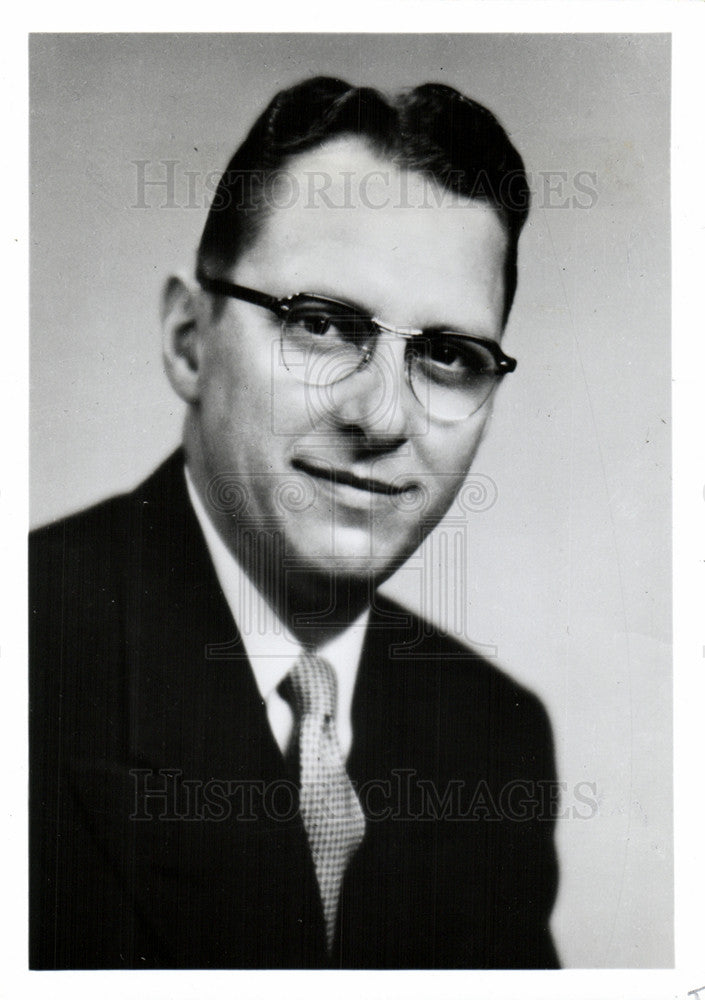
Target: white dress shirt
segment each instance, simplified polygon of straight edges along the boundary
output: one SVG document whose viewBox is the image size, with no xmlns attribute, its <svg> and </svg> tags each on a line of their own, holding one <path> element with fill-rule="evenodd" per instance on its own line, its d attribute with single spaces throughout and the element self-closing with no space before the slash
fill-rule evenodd
<svg viewBox="0 0 705 1000">
<path fill-rule="evenodd" d="M 290 671 L 303 648 L 255 586 L 226 545 L 211 521 L 185 465 L 186 483 L 190 500 L 199 523 L 221 587 L 246 650 L 260 694 L 265 705 L 271 730 L 282 752 L 286 752 L 292 736 L 294 721 L 290 705 L 278 694 L 277 687 L 286 674 Z M 336 724 L 343 758 L 347 758 L 352 742 L 351 708 L 355 681 L 369 616 L 368 608 L 347 629 L 315 650 L 330 663 L 336 673 L 338 690 Z"/>
</svg>

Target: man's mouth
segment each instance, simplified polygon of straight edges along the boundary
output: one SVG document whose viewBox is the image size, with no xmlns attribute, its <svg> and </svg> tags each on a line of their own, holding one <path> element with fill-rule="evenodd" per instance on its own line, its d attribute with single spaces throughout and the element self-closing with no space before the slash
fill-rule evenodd
<svg viewBox="0 0 705 1000">
<path fill-rule="evenodd" d="M 346 469 L 337 469 L 327 465 L 321 465 L 294 458 L 291 464 L 297 471 L 301 471 L 315 478 L 319 478 L 337 485 L 345 485 L 363 491 L 391 496 L 398 496 L 406 493 L 415 488 L 415 484 L 407 483 L 400 485 L 387 482 L 371 477 L 359 476 Z"/>
</svg>

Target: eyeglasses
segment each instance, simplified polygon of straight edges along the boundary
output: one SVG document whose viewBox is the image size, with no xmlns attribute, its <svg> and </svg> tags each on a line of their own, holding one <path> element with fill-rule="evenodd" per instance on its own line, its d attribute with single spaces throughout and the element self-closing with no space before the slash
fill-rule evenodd
<svg viewBox="0 0 705 1000">
<path fill-rule="evenodd" d="M 309 386 L 325 388 L 348 378 L 363 368 L 373 357 L 379 336 L 383 333 L 407 340 L 406 377 L 413 394 L 432 419 L 450 422 L 463 421 L 479 410 L 504 376 L 516 368 L 516 360 L 506 355 L 495 341 L 461 334 L 438 327 L 425 329 L 397 328 L 386 324 L 348 303 L 312 293 L 300 292 L 285 298 L 280 298 L 218 278 L 209 277 L 199 269 L 196 278 L 206 292 L 233 298 L 269 309 L 281 322 L 280 347 L 281 359 L 285 367 L 298 381 Z"/>
</svg>

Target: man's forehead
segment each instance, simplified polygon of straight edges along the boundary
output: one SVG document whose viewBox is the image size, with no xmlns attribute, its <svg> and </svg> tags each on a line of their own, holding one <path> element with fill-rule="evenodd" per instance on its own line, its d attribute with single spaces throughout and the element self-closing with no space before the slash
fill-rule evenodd
<svg viewBox="0 0 705 1000">
<path fill-rule="evenodd" d="M 430 208 L 440 205 L 456 206 L 470 203 L 469 199 L 442 188 L 431 175 L 400 166 L 393 157 L 378 152 L 366 141 L 357 137 L 344 135 L 329 140 L 319 146 L 290 158 L 285 167 L 277 172 L 270 189 L 270 208 L 296 208 L 309 211 L 323 207 L 373 212 L 386 208 L 394 208 L 400 217 L 414 210 Z"/>
<path fill-rule="evenodd" d="M 403 288 L 405 296 L 419 291 L 418 282 L 452 293 L 451 289 L 474 288 L 486 278 L 493 283 L 502 272 L 507 241 L 505 230 L 496 212 L 485 203 L 446 191 L 420 173 L 406 171 L 380 156 L 358 139 L 345 137 L 292 158 L 286 171 L 279 176 L 259 235 L 238 266 L 239 282 L 255 282 L 265 273 L 269 290 L 280 295 L 305 288 L 341 296 L 347 284 L 351 293 L 379 291 L 372 304 L 381 303 L 390 287 Z M 502 288 L 490 290 L 490 299 L 502 298 Z M 255 263 L 258 273 L 249 274 L 248 263 Z"/>
</svg>

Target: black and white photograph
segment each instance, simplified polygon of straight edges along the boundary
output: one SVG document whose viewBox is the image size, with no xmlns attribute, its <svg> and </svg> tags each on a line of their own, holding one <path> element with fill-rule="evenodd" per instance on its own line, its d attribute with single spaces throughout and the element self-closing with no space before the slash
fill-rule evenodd
<svg viewBox="0 0 705 1000">
<path fill-rule="evenodd" d="M 561 33 L 404 32 L 396 32 L 36 33 L 29 34 L 29 539 L 27 968 L 41 985 L 58 972 L 136 970 L 221 970 L 233 990 L 244 972 L 337 970 L 336 989 L 349 991 L 351 970 L 564 973 L 568 970 L 674 970 L 675 920 L 672 524 L 671 218 L 672 38 L 668 31 Z"/>
</svg>

